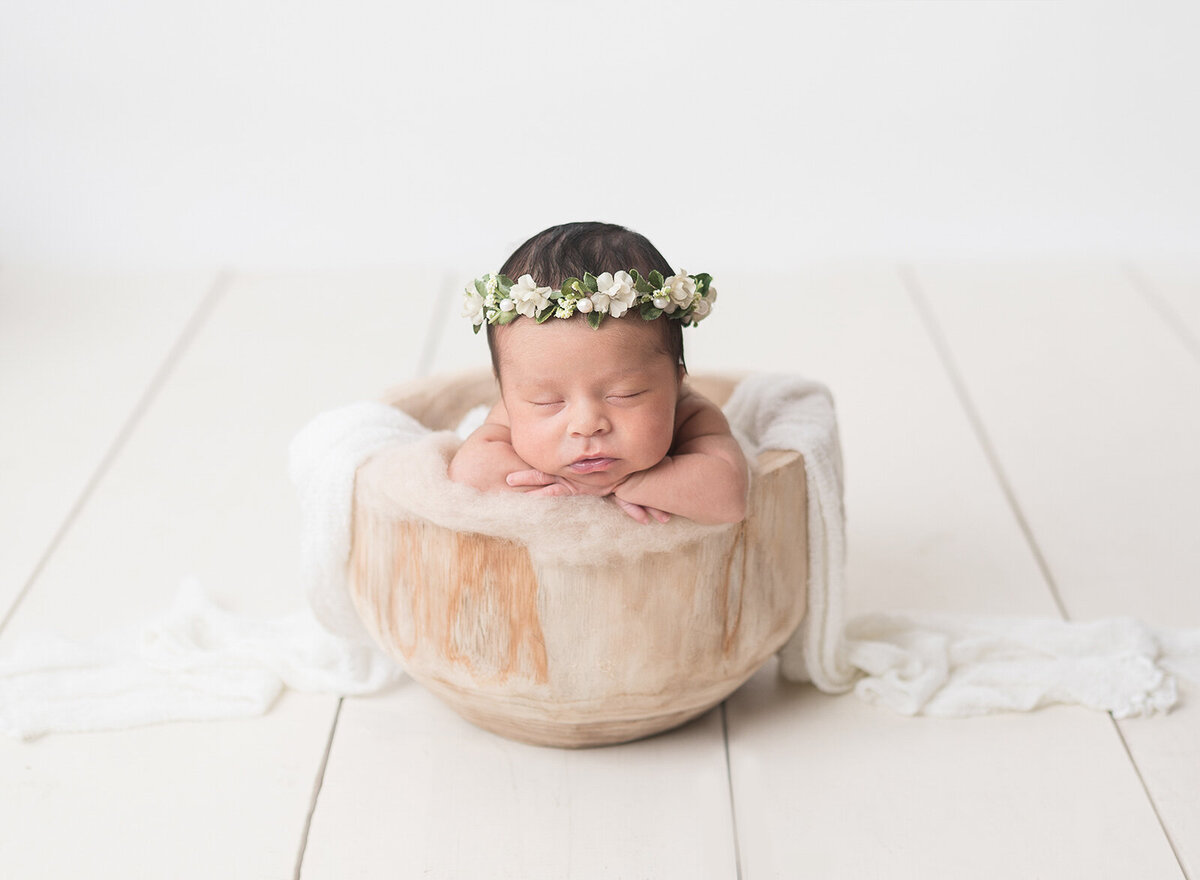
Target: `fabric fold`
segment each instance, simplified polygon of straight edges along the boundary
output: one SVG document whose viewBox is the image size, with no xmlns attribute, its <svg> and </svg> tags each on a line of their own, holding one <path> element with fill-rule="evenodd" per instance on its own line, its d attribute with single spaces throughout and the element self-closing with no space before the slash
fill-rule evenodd
<svg viewBox="0 0 1200 880">
<path fill-rule="evenodd" d="M 0 660 L 0 731 L 26 740 L 46 733 L 110 730 L 161 722 L 250 717 L 267 712 L 285 686 L 304 692 L 347 694 L 377 692 L 397 677 L 398 669 L 380 651 L 329 632 L 317 622 L 310 608 L 285 616 L 261 621 L 217 608 L 194 580 L 184 582 L 169 613 L 143 626 L 125 627 L 79 643 L 45 635 L 21 639 Z"/>
</svg>

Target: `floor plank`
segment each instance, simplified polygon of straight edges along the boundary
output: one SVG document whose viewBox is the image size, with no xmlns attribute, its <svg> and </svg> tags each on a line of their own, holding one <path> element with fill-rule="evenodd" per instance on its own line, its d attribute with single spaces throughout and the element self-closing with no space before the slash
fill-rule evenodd
<svg viewBox="0 0 1200 880">
<path fill-rule="evenodd" d="M 1129 614 L 1160 626 L 1200 626 L 1200 543 L 1195 540 L 1200 511 L 1200 365 L 1176 331 L 1123 274 L 1115 269 L 1059 267 L 1050 269 L 997 271 L 921 269 L 918 279 L 940 322 L 1013 488 L 1045 556 L 1067 609 L 1078 620 Z M 1121 722 L 1121 728 L 1189 876 L 1200 876 L 1200 807 L 1193 794 L 1200 789 L 1200 682 L 1185 690 L 1185 703 L 1169 717 Z M 1184 313 L 1197 284 L 1162 285 Z"/>
<path fill-rule="evenodd" d="M 750 880 L 807 876 L 826 878 L 1037 877 L 1060 878 L 1179 878 L 1180 872 L 1146 805 L 1136 777 L 1121 757 L 1108 719 L 1079 709 L 1053 708 L 1030 715 L 1002 715 L 966 720 L 906 718 L 864 705 L 851 696 L 836 698 L 783 682 L 767 669 L 740 691 L 730 705 L 731 748 L 744 877 Z"/>
<path fill-rule="evenodd" d="M 1077 709 L 958 721 L 906 719 L 779 681 L 768 668 L 729 702 L 731 765 L 745 876 L 751 880 L 808 873 L 824 877 L 1035 876 L 1178 877 L 1178 868 L 1108 718 Z M 895 269 L 883 266 L 877 271 L 813 271 L 788 280 L 742 277 L 722 285 L 723 322 L 743 341 L 738 346 L 702 325 L 689 355 L 693 370 L 711 365 L 802 372 L 827 381 L 836 393 L 847 471 L 849 610 L 912 608 L 1055 616 L 1055 604 Z M 763 321 L 761 308 L 738 310 L 735 297 L 743 290 L 767 296 L 786 289 L 788 320 Z"/>
<path fill-rule="evenodd" d="M 682 729 L 637 743 L 594 750 L 572 751 L 538 748 L 511 742 L 472 727 L 411 682 L 395 696 L 345 701 L 305 856 L 303 875 L 308 880 L 370 874 L 385 866 L 394 876 L 508 878 L 735 878 L 736 868 L 723 735 L 717 710 Z M 430 362 L 432 373 L 488 366 L 487 341 L 459 316 L 461 295 L 456 284 L 444 301 L 447 318 Z"/>
<path fill-rule="evenodd" d="M 216 281 L 216 272 L 173 275 L 89 275 L 7 266 L 0 273 L 0 411 L 6 414 L 0 433 L 0 532 L 4 536 L 0 564 L 0 620 L 4 619 L 93 477 L 191 318 Z"/>
<path fill-rule="evenodd" d="M 0 646 L 26 632 L 47 629 L 78 636 L 145 619 L 168 605 L 183 574 L 196 573 L 218 601 L 237 611 L 264 616 L 292 610 L 303 601 L 297 584 L 298 510 L 286 474 L 286 443 L 301 425 L 323 408 L 378 394 L 385 385 L 416 370 L 427 322 L 411 320 L 409 304 L 423 286 L 436 290 L 439 278 L 398 270 L 354 275 L 239 277 L 226 293 L 131 436 L 4 633 Z M 0 789 L 25 791 L 27 798 L 0 798 L 0 826 L 10 838 L 0 857 L 6 877 L 289 877 L 294 870 L 313 789 L 338 701 L 333 697 L 287 694 L 265 718 L 241 722 L 169 725 L 106 735 L 50 736 L 32 743 L 0 742 Z"/>
<path fill-rule="evenodd" d="M 632 744 L 587 750 L 549 749 L 515 743 L 473 727 L 410 680 L 394 696 L 346 699 L 306 852 L 302 875 L 305 880 L 378 875 L 405 877 L 541 880 L 632 878 L 733 878 L 736 870 L 719 710 L 713 711 L 681 729 Z"/>
</svg>

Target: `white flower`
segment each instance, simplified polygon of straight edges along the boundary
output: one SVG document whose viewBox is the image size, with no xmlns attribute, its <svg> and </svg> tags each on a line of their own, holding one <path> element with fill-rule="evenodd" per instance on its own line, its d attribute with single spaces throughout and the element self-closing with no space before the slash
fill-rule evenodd
<svg viewBox="0 0 1200 880">
<path fill-rule="evenodd" d="M 708 315 L 712 309 L 708 300 L 701 298 L 696 302 L 693 314 L 693 319 L 698 321 Z"/>
<path fill-rule="evenodd" d="M 615 274 L 606 272 L 596 278 L 598 291 L 592 297 L 598 312 L 610 311 L 613 317 L 621 317 L 634 303 L 637 296 L 632 277 L 626 271 L 619 271 Z"/>
<path fill-rule="evenodd" d="M 585 297 L 576 302 L 576 307 L 579 312 L 586 314 L 592 312 L 594 307 L 593 299 Z"/>
<path fill-rule="evenodd" d="M 608 307 L 612 316 L 619 318 L 635 304 L 637 296 L 632 277 L 626 271 L 619 271 L 614 274 L 604 273 L 596 279 L 599 291 L 606 295 L 610 301 Z"/>
<path fill-rule="evenodd" d="M 464 292 L 464 300 L 462 312 L 462 317 L 466 317 L 471 319 L 473 324 L 477 326 L 482 324 L 484 320 L 484 315 L 483 311 L 484 305 L 483 298 L 475 291 L 467 288 Z"/>
<path fill-rule="evenodd" d="M 716 302 L 717 298 L 717 289 L 710 284 L 705 297 L 710 306 Z"/>
<path fill-rule="evenodd" d="M 664 283 L 664 290 L 669 292 L 670 299 L 679 307 L 685 309 L 689 307 L 696 296 L 696 289 L 694 280 L 682 271 L 666 279 Z"/>
<path fill-rule="evenodd" d="M 510 298 L 514 301 L 516 309 L 521 315 L 528 317 L 535 317 L 538 312 L 546 308 L 550 303 L 548 295 L 552 289 L 548 287 L 537 287 L 529 273 L 520 277 L 516 284 L 511 287 L 509 294 Z"/>
</svg>

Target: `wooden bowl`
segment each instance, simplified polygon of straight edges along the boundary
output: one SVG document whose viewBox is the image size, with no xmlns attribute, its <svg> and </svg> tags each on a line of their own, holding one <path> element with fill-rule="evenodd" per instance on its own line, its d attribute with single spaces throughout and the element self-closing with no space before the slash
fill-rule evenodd
<svg viewBox="0 0 1200 880">
<path fill-rule="evenodd" d="M 503 736 L 540 745 L 579 747 L 630 741 L 680 725 L 715 706 L 751 676 L 793 634 L 805 612 L 807 557 L 804 462 L 795 451 L 767 450 L 753 461 L 747 519 L 673 551 L 591 565 L 555 563 L 533 558 L 524 544 L 483 534 L 450 530 L 380 503 L 381 493 L 366 491 L 373 480 L 396 476 L 367 462 L 357 474 L 348 582 L 353 600 L 369 631 L 409 674 L 473 723 Z M 388 401 L 435 430 L 453 429 L 471 407 L 496 400 L 497 390 L 489 372 L 426 379 L 391 396 Z M 693 388 L 722 405 L 737 383 L 732 377 L 692 377 Z"/>
</svg>

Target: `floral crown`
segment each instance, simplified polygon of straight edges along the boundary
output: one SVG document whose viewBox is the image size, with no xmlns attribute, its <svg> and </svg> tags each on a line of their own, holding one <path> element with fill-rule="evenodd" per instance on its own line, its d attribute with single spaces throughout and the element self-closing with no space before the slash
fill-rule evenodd
<svg viewBox="0 0 1200 880">
<path fill-rule="evenodd" d="M 666 278 L 655 270 L 644 278 L 635 270 L 595 275 L 586 272 L 582 278 L 567 278 L 558 289 L 536 286 L 530 274 L 524 274 L 515 282 L 502 274 L 489 274 L 477 279 L 465 290 L 462 316 L 470 318 L 477 334 L 483 324 L 504 325 L 521 316 L 533 318 L 540 324 L 553 317 L 568 319 L 577 312 L 583 314 L 592 328 L 598 328 L 605 317 L 619 318 L 635 309 L 644 320 L 653 320 L 662 316 L 682 322 L 683 326 L 696 324 L 710 313 L 718 293 L 709 274 L 688 275 L 682 271 Z"/>
</svg>

